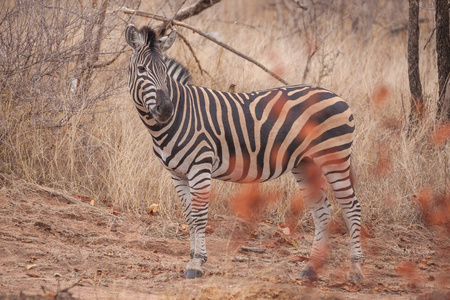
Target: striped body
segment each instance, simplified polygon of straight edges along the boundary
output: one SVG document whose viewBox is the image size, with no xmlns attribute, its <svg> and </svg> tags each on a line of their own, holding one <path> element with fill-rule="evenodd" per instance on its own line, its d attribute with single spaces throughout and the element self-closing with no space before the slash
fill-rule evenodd
<svg viewBox="0 0 450 300">
<path fill-rule="evenodd" d="M 352 115 L 347 104 L 334 94 L 323 89 L 306 86 L 291 86 L 249 93 L 226 93 L 200 87 L 183 85 L 170 79 L 170 89 L 175 109 L 174 116 L 162 127 L 153 120 L 141 115 L 154 138 L 154 151 L 163 164 L 171 171 L 182 174 L 187 174 L 195 156 L 209 156 L 212 160 L 212 178 L 235 182 L 262 182 L 276 178 L 293 169 L 305 157 L 315 157 L 327 154 L 330 148 L 339 146 L 348 157 L 354 128 Z"/>
<path fill-rule="evenodd" d="M 202 276 L 201 265 L 207 260 L 205 234 L 212 178 L 235 182 L 262 182 L 276 178 L 290 171 L 294 174 L 305 202 L 311 211 L 315 226 L 315 234 L 310 259 L 303 269 L 300 276 L 312 279 L 316 279 L 316 270 L 324 262 L 332 211 L 331 206 L 326 196 L 322 182 L 323 175 L 330 185 L 341 208 L 350 233 L 351 261 L 351 276 L 358 280 L 362 279 L 360 264 L 362 257 L 360 238 L 360 221 L 361 209 L 354 192 L 350 174 L 350 159 L 354 128 L 353 116 L 346 102 L 336 95 L 322 88 L 300 85 L 283 87 L 247 93 L 230 93 L 189 85 L 189 75 L 186 69 L 173 60 L 163 57 L 160 50 L 167 47 L 167 40 L 158 41 L 153 31 L 146 27 L 139 31 L 133 26 L 128 26 L 126 32 L 127 41 L 134 50 L 130 65 L 129 89 L 140 116 L 152 136 L 154 153 L 171 174 L 176 190 L 182 201 L 186 220 L 190 230 L 190 259 L 185 274 L 188 279 Z"/>
</svg>

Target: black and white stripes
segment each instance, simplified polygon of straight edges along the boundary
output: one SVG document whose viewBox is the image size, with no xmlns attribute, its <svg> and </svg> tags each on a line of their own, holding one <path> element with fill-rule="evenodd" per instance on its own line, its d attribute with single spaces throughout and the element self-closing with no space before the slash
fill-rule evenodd
<svg viewBox="0 0 450 300">
<path fill-rule="evenodd" d="M 176 81 L 184 85 L 189 84 L 190 82 L 190 74 L 187 68 L 186 68 L 177 61 L 174 59 L 164 56 L 164 60 L 166 64 L 167 68 L 167 72 L 168 76 L 172 78 Z"/>
<path fill-rule="evenodd" d="M 324 176 L 331 186 L 342 209 L 345 220 L 350 231 L 351 258 L 352 262 L 351 275 L 357 279 L 361 279 L 360 262 L 362 258 L 360 239 L 360 221 L 361 209 L 355 195 L 350 175 L 350 158 L 354 127 L 353 116 L 347 104 L 341 98 L 325 89 L 303 85 L 289 86 L 247 93 L 230 93 L 189 85 L 189 72 L 174 60 L 162 57 L 162 49 L 166 49 L 174 38 L 158 41 L 153 31 L 146 26 L 139 31 L 133 26 L 129 26 L 126 31 L 127 41 L 134 49 L 130 64 L 130 92 L 142 120 L 152 135 L 154 152 L 162 163 L 171 174 L 176 190 L 182 201 L 185 217 L 190 229 L 190 240 L 191 244 L 190 259 L 185 274 L 188 279 L 202 276 L 201 265 L 207 260 L 205 236 L 211 182 L 212 178 L 236 182 L 262 182 L 276 178 L 288 172 L 293 172 L 305 201 L 311 210 L 316 229 L 310 260 L 302 271 L 302 276 L 312 279 L 316 277 L 317 266 L 323 262 L 332 210 L 322 185 L 318 184 Z"/>
</svg>

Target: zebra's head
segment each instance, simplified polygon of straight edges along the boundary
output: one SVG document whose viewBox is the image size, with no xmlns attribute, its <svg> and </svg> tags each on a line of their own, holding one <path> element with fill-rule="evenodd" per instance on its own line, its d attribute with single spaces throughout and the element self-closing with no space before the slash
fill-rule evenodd
<svg viewBox="0 0 450 300">
<path fill-rule="evenodd" d="M 162 52 L 170 48 L 174 41 L 177 33 L 174 31 L 168 36 L 158 39 L 155 32 L 149 27 L 145 26 L 139 30 L 133 25 L 128 25 L 125 32 L 127 42 L 133 49 L 133 53 L 130 61 L 129 72 L 129 89 L 135 103 L 142 106 L 149 111 L 153 118 L 159 123 L 164 123 L 168 121 L 173 114 L 174 108 L 169 95 L 167 85 L 167 67 Z"/>
</svg>

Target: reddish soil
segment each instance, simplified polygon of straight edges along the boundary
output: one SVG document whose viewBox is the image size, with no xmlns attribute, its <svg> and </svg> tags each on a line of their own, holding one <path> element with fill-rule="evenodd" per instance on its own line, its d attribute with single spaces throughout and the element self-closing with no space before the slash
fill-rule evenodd
<svg viewBox="0 0 450 300">
<path fill-rule="evenodd" d="M 193 280 L 184 280 L 183 275 L 189 252 L 188 233 L 180 216 L 170 221 L 158 215 L 140 215 L 124 212 L 117 212 L 99 203 L 92 204 L 86 199 L 78 199 L 60 192 L 30 184 L 12 177 L 0 174 L 0 279 L 0 299 L 39 299 L 44 296 L 62 299 L 270 299 L 425 299 L 450 299 L 450 266 L 448 238 L 424 228 L 420 229 L 397 228 L 398 233 L 364 239 L 366 259 L 363 269 L 365 280 L 363 284 L 353 284 L 346 279 L 349 266 L 348 235 L 339 231 L 334 234 L 330 243 L 332 254 L 329 263 L 320 273 L 320 281 L 312 283 L 302 282 L 298 277 L 308 254 L 312 237 L 311 233 L 296 233 L 286 236 L 278 225 L 263 222 L 251 225 L 229 216 L 211 216 L 207 238 L 209 260 L 204 266 L 204 277 Z M 265 249 L 264 253 L 242 253 L 240 246 L 251 246 Z"/>
</svg>

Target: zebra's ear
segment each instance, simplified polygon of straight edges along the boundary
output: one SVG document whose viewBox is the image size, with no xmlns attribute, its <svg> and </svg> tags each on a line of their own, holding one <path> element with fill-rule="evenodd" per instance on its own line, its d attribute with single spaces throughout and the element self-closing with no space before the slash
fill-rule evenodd
<svg viewBox="0 0 450 300">
<path fill-rule="evenodd" d="M 160 39 L 160 48 L 162 52 L 163 52 L 169 49 L 173 44 L 175 40 L 177 35 L 175 30 L 174 30 L 167 36 L 165 36 Z"/>
<path fill-rule="evenodd" d="M 144 39 L 141 34 L 133 24 L 129 24 L 126 29 L 125 31 L 125 35 L 127 43 L 135 50 L 136 50 L 143 46 L 144 44 Z"/>
</svg>

